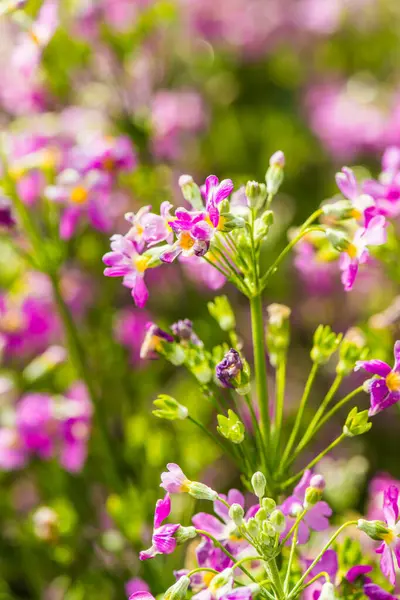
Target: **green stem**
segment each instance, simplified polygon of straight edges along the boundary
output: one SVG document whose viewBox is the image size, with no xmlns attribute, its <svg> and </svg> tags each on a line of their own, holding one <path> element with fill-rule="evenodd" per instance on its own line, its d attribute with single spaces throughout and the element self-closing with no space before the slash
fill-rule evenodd
<svg viewBox="0 0 400 600">
<path fill-rule="evenodd" d="M 301 471 L 291 478 L 284 483 L 281 487 L 285 489 L 294 483 L 303 475 L 306 470 L 310 469 L 318 463 L 322 458 L 339 444 L 346 436 L 343 432 L 339 437 L 335 440 L 323 451 L 319 454 L 305 467 Z"/>
<path fill-rule="evenodd" d="M 260 464 L 263 464 L 264 468 L 267 469 L 266 464 L 266 460 L 265 450 L 264 446 L 261 432 L 254 409 L 250 396 L 247 393 L 244 397 L 249 410 L 251 416 L 254 433 L 254 438 L 257 452 Z"/>
<path fill-rule="evenodd" d="M 306 445 L 313 435 L 314 430 L 318 424 L 326 409 L 329 404 L 337 391 L 343 379 L 343 375 L 337 375 L 330 388 L 317 411 L 314 416 L 306 432 L 301 440 L 295 450 L 294 455 L 290 462 L 292 462 L 298 454 Z"/>
<path fill-rule="evenodd" d="M 351 392 L 335 405 L 318 424 L 313 433 L 313 437 L 317 433 L 324 424 L 343 406 L 347 403 L 355 396 L 361 392 L 365 390 L 363 385 L 357 388 Z"/>
<path fill-rule="evenodd" d="M 187 419 L 195 425 L 206 435 L 216 444 L 222 449 L 224 453 L 228 451 L 229 452 L 231 451 L 211 432 L 199 421 L 190 415 L 189 416 L 188 414 Z M 232 454 L 231 453 L 232 458 L 234 458 Z"/>
<path fill-rule="evenodd" d="M 296 521 L 295 528 L 293 532 L 293 536 L 290 551 L 289 557 L 286 574 L 284 582 L 284 592 L 286 596 L 288 590 L 292 565 L 296 549 L 298 536 L 298 526 L 301 521 Z"/>
<path fill-rule="evenodd" d="M 330 581 L 330 577 L 328 573 L 324 571 L 323 571 L 314 576 L 311 580 L 308 581 L 306 585 L 302 586 L 303 587 L 299 590 L 299 594 L 300 593 L 305 589 L 311 585 L 316 581 L 322 577 L 323 577 L 327 580 L 325 581 Z"/>
<path fill-rule="evenodd" d="M 264 335 L 264 323 L 262 309 L 262 299 L 261 294 L 251 298 L 250 297 L 251 318 L 254 360 L 254 366 L 256 382 L 257 396 L 261 419 L 261 429 L 265 445 L 268 446 L 269 441 L 270 427 L 267 380 L 266 357 Z"/>
<path fill-rule="evenodd" d="M 204 572 L 210 572 L 216 574 L 219 572 L 214 569 L 205 567 L 200 567 L 192 570 L 188 573 L 187 572 L 187 577 L 189 577 L 189 578 L 193 575 L 197 573 Z"/>
<path fill-rule="evenodd" d="M 318 555 L 301 577 L 292 590 L 286 600 L 293 598 L 309 574 L 313 569 L 319 561 L 335 540 L 346 527 L 357 524 L 357 521 L 348 521 L 339 528 L 333 535 L 325 545 Z"/>
<path fill-rule="evenodd" d="M 301 229 L 299 233 L 295 236 L 283 250 L 274 262 L 269 268 L 261 280 L 261 290 L 264 289 L 268 281 L 269 277 L 275 273 L 279 265 L 286 256 L 292 249 L 302 238 L 308 234 L 313 231 L 320 231 L 324 232 L 325 231 L 324 227 L 316 226 L 305 229 Z"/>
<path fill-rule="evenodd" d="M 311 224 L 315 221 L 323 214 L 323 210 L 321 208 L 314 211 L 311 215 L 303 224 L 301 227 L 301 231 L 308 228 Z"/>
<path fill-rule="evenodd" d="M 283 545 L 290 539 L 291 535 L 295 532 L 304 516 L 306 515 L 307 509 L 304 509 L 297 517 L 294 524 L 293 525 L 287 534 L 283 539 L 281 542 L 281 546 L 285 546 Z"/>
<path fill-rule="evenodd" d="M 275 588 L 276 596 L 277 600 L 280 600 L 284 598 L 284 592 L 279 571 L 277 567 L 276 561 L 277 560 L 273 559 L 268 562 L 266 566 L 266 570 L 274 588 Z"/>
<path fill-rule="evenodd" d="M 276 371 L 276 401 L 275 412 L 274 435 L 274 446 L 276 459 L 279 459 L 279 453 L 283 420 L 286 374 L 286 356 L 283 356 L 279 361 Z"/>
<path fill-rule="evenodd" d="M 306 383 L 299 407 L 296 417 L 295 423 L 281 461 L 282 470 L 285 468 L 286 464 L 285 464 L 289 457 L 296 439 L 301 423 L 306 404 L 316 375 L 319 367 L 318 363 L 313 363 L 309 376 Z"/>
</svg>

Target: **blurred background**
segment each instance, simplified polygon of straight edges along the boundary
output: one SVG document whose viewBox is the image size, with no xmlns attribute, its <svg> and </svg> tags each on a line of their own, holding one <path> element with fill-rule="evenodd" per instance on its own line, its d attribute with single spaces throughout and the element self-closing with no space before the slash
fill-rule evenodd
<svg viewBox="0 0 400 600">
<path fill-rule="evenodd" d="M 277 217 L 265 251 L 266 266 L 286 243 L 288 228 L 299 224 L 325 200 L 337 194 L 334 175 L 343 165 L 355 166 L 360 177 L 378 176 L 382 152 L 390 145 L 400 145 L 400 2 L 394 0 L 61 0 L 56 4 L 57 20 L 37 64 L 28 66 L 20 48 L 30 19 L 36 20 L 43 2 L 29 0 L 21 10 L 0 17 L 0 124 L 11 140 L 15 160 L 44 148 L 56 154 L 83 144 L 95 145 L 98 136 L 128 137 L 136 157 L 135 167 L 120 173 L 112 197 L 112 227 L 108 233 L 82 223 L 68 242 L 60 286 L 84 340 L 85 353 L 102 392 L 102 409 L 120 471 L 129 483 L 122 490 L 106 479 L 95 425 L 92 429 L 89 456 L 80 470 L 63 468 L 50 451 L 20 463 L 9 461 L 10 439 L 0 433 L 1 496 L 0 501 L 0 599 L 84 600 L 127 597 L 123 586 L 133 578 L 142 577 L 156 594 L 171 584 L 170 567 L 182 565 L 179 555 L 139 565 L 137 551 L 148 543 L 154 503 L 159 495 L 159 475 L 167 462 L 178 462 L 191 477 L 217 484 L 221 492 L 239 484 L 235 469 L 188 423 L 166 423 L 151 416 L 152 402 L 160 391 L 181 400 L 204 422 L 214 426 L 212 408 L 199 393 L 195 378 L 160 361 L 142 362 L 138 355 L 148 320 L 167 326 L 183 317 L 193 320 L 196 333 L 210 347 L 224 340 L 207 311 L 207 302 L 220 292 L 228 295 L 235 309 L 238 327 L 248 352 L 249 316 L 245 300 L 219 277 L 191 261 L 154 270 L 149 277 L 150 300 L 145 309 L 137 309 L 120 282 L 104 278 L 101 257 L 109 248 L 109 234 L 125 231 L 123 213 L 151 203 L 155 210 L 165 200 L 180 204 L 179 175 L 189 173 L 200 185 L 210 173 L 233 179 L 237 191 L 249 178 L 263 182 L 270 155 L 279 149 L 286 155 L 285 181 L 273 205 Z M 309 351 L 313 332 L 319 323 L 330 324 L 337 332 L 360 326 L 375 355 L 391 361 L 392 344 L 398 333 L 400 269 L 397 263 L 367 270 L 351 294 L 343 292 L 337 267 L 300 254 L 289 258 L 266 292 L 265 303 L 282 302 L 292 308 L 292 343 L 289 357 L 287 399 L 288 425 L 310 368 Z M 29 393 L 64 395 L 76 381 L 76 372 L 62 356 L 64 336 L 46 279 L 21 258 L 10 243 L 8 234 L 0 235 L 0 260 L 2 360 L 0 384 L 0 421 L 8 431 L 15 420 L 15 405 Z M 371 433 L 323 463 L 329 501 L 336 510 L 361 510 L 366 505 L 369 482 L 384 472 L 400 479 L 398 458 L 399 415 L 395 410 L 378 418 Z M 33 169 L 19 191 L 29 209 L 37 215 L 43 183 L 41 171 Z M 326 392 L 334 377 L 334 365 L 322 370 L 313 393 L 310 412 Z M 37 510 L 49 506 L 59 519 L 55 536 L 47 520 L 45 535 L 38 525 Z M 194 505 L 179 498 L 175 510 L 188 523 Z M 361 382 L 356 376 L 341 387 L 341 397 Z M 40 363 L 36 361 L 51 347 L 53 353 Z M 336 435 L 335 424 L 323 439 Z M 358 404 L 367 407 L 367 395 Z"/>
</svg>

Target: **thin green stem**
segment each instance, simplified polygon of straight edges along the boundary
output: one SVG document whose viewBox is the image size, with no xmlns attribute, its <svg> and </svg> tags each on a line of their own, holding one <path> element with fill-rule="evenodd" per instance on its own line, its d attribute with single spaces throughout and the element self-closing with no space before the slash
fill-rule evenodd
<svg viewBox="0 0 400 600">
<path fill-rule="evenodd" d="M 261 290 L 264 289 L 268 281 L 269 277 L 275 273 L 279 265 L 286 256 L 292 249 L 302 238 L 308 234 L 313 231 L 320 231 L 324 232 L 326 230 L 320 226 L 315 226 L 307 229 L 301 229 L 300 231 L 289 243 L 282 251 L 274 262 L 269 268 L 261 280 Z"/>
<path fill-rule="evenodd" d="M 340 443 L 346 436 L 343 432 L 339 437 L 334 440 L 328 447 L 319 454 L 305 467 L 301 471 L 291 478 L 284 483 L 281 487 L 285 489 L 297 481 L 303 475 L 306 470 L 310 469 L 317 464 L 320 460 Z"/>
<path fill-rule="evenodd" d="M 322 571 L 316 575 L 303 586 L 302 587 L 299 591 L 300 594 L 304 589 L 305 589 L 311 585 L 316 581 L 322 577 L 323 577 L 327 580 L 325 581 L 330 581 L 330 577 L 328 573 L 324 571 Z"/>
<path fill-rule="evenodd" d="M 267 562 L 266 569 L 267 573 L 271 580 L 272 584 L 275 589 L 276 595 L 277 600 L 280 600 L 284 598 L 284 591 L 282 585 L 280 574 L 277 566 L 275 558 Z"/>
<path fill-rule="evenodd" d="M 363 391 L 365 386 L 361 385 L 346 396 L 335 405 L 318 424 L 313 433 L 314 436 L 326 422 L 330 420 L 331 417 L 347 403 L 359 393 Z"/>
<path fill-rule="evenodd" d="M 267 380 L 266 357 L 264 334 L 264 323 L 262 309 L 262 301 L 261 294 L 251 298 L 250 297 L 251 318 L 254 360 L 254 366 L 256 382 L 257 396 L 261 419 L 261 428 L 264 442 L 268 448 L 269 443 L 270 427 Z"/>
<path fill-rule="evenodd" d="M 274 431 L 274 435 L 273 433 L 274 440 L 275 458 L 279 458 L 279 453 L 283 420 L 286 373 L 286 356 L 282 356 L 278 363 L 275 376 L 276 386 L 275 384 L 276 392 L 275 416 Z"/>
<path fill-rule="evenodd" d="M 296 549 L 298 536 L 298 528 L 299 522 L 295 521 L 297 523 L 293 532 L 293 536 L 291 545 L 286 574 L 283 587 L 285 595 L 287 594 L 289 586 L 291 570 Z"/>
<path fill-rule="evenodd" d="M 281 461 L 282 471 L 285 469 L 286 463 L 289 457 L 296 439 L 300 427 L 306 404 L 308 400 L 312 386 L 318 370 L 319 366 L 317 363 L 313 363 L 310 373 L 305 386 L 296 417 L 295 423 Z"/>
<path fill-rule="evenodd" d="M 301 231 L 302 230 L 306 229 L 323 214 L 323 210 L 320 208 L 313 212 L 309 218 L 305 221 L 301 227 Z"/>
<path fill-rule="evenodd" d="M 286 536 L 285 536 L 281 542 L 281 546 L 284 546 L 286 542 L 290 539 L 291 535 L 295 532 L 299 525 L 301 521 L 305 515 L 307 511 L 305 508 L 297 517 L 294 524 L 293 525 L 290 529 Z"/>
<path fill-rule="evenodd" d="M 328 541 L 320 552 L 311 564 L 307 569 L 291 591 L 287 599 L 288 600 L 293 598 L 309 574 L 313 569 L 319 561 L 323 555 L 329 548 L 336 539 L 345 528 L 352 525 L 356 525 L 358 521 L 348 521 L 339 528 Z"/>
<path fill-rule="evenodd" d="M 314 416 L 303 437 L 300 441 L 298 445 L 295 450 L 294 455 L 290 462 L 292 462 L 298 454 L 306 445 L 313 435 L 313 431 L 322 417 L 327 407 L 336 393 L 343 379 L 343 375 L 337 375 L 330 388 L 317 411 Z"/>
<path fill-rule="evenodd" d="M 229 280 L 230 279 L 230 275 L 221 268 L 221 266 L 217 265 L 216 262 L 213 261 L 208 258 L 206 254 L 205 256 L 202 257 L 205 261 L 217 270 L 225 277 Z M 211 251 L 209 255 L 214 256 L 214 260 L 216 258 L 212 253 Z"/>
<path fill-rule="evenodd" d="M 219 572 L 214 569 L 206 567 L 200 567 L 192 570 L 188 573 L 187 572 L 187 577 L 189 577 L 189 578 L 193 575 L 197 573 L 204 572 L 210 572 L 216 574 Z"/>
<path fill-rule="evenodd" d="M 232 567 L 233 570 L 239 567 L 246 562 L 257 561 L 263 561 L 267 560 L 263 557 L 258 555 L 259 556 L 247 556 L 243 558 L 236 562 L 235 563 Z"/>
<path fill-rule="evenodd" d="M 195 425 L 217 445 L 225 452 L 230 452 L 230 451 L 221 441 L 199 421 L 190 415 L 188 415 L 187 419 Z"/>
</svg>

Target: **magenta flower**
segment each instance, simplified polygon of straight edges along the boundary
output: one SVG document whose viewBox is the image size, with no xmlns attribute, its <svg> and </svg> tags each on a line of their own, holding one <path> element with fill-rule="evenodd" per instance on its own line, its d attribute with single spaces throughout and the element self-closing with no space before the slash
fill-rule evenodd
<svg viewBox="0 0 400 600">
<path fill-rule="evenodd" d="M 114 329 L 114 334 L 117 341 L 128 349 L 131 363 L 137 366 L 140 361 L 140 350 L 149 320 L 149 315 L 142 310 L 130 309 L 123 309 L 116 314 Z"/>
<path fill-rule="evenodd" d="M 400 342 L 398 339 L 394 346 L 394 353 L 395 363 L 393 369 L 386 363 L 380 360 L 358 361 L 354 370 L 364 369 L 369 373 L 378 377 L 377 379 L 372 379 L 369 384 L 370 404 L 369 416 L 373 416 L 392 405 L 396 403 L 400 400 Z"/>
<path fill-rule="evenodd" d="M 107 176 L 99 171 L 92 171 L 82 176 L 78 171 L 71 169 L 66 169 L 59 174 L 56 185 L 47 187 L 44 194 L 52 201 L 66 205 L 60 220 L 60 238 L 67 240 L 72 237 L 82 216 L 85 215 L 92 226 L 101 231 L 109 231 L 112 223 L 110 209 L 110 181 Z"/>
<path fill-rule="evenodd" d="M 383 244 L 387 241 L 386 222 L 385 217 L 381 216 L 374 216 L 365 227 L 358 228 L 354 236 L 352 241 L 341 255 L 339 265 L 342 272 L 342 281 L 345 291 L 350 291 L 354 284 L 360 265 L 366 263 L 369 257 L 369 246 L 378 246 Z"/>
<path fill-rule="evenodd" d="M 398 501 L 399 499 L 399 489 L 395 486 L 389 486 L 384 493 L 384 501 L 383 506 L 384 518 L 389 530 L 387 534 L 383 536 L 382 544 L 376 549 L 376 553 L 381 555 L 380 565 L 382 572 L 394 586 L 396 580 L 396 576 L 394 558 L 400 568 L 400 523 L 398 523 L 399 513 Z"/>
<path fill-rule="evenodd" d="M 190 480 L 186 476 L 178 465 L 174 463 L 167 463 L 167 471 L 161 474 L 161 482 L 160 486 L 170 493 L 183 493 L 188 491 L 188 485 L 190 484 Z"/>
<path fill-rule="evenodd" d="M 116 234 L 111 237 L 111 252 L 106 253 L 103 257 L 103 262 L 108 266 L 104 271 L 104 275 L 111 277 L 123 277 L 123 285 L 131 289 L 132 296 L 136 305 L 140 308 L 144 307 L 148 299 L 148 291 L 144 281 L 144 275 L 151 257 L 149 257 L 138 253 L 134 242 L 119 234 Z"/>
<path fill-rule="evenodd" d="M 128 598 L 131 598 L 135 593 L 143 594 L 147 594 L 147 596 L 151 596 L 148 584 L 142 579 L 138 578 L 131 578 L 125 585 L 125 591 Z"/>
<path fill-rule="evenodd" d="M 0 430 L 0 469 L 4 471 L 9 471 L 21 469 L 26 465 L 29 456 L 28 451 L 17 429 L 13 428 L 3 427 Z"/>
<path fill-rule="evenodd" d="M 218 205 L 232 193 L 234 187 L 233 183 L 230 179 L 226 179 L 219 182 L 219 179 L 214 174 L 207 177 L 204 188 L 206 203 L 206 208 L 208 219 L 214 228 L 218 228 L 220 221 L 220 215 Z"/>
<path fill-rule="evenodd" d="M 178 208 L 175 213 L 175 218 L 171 219 L 168 223 L 177 236 L 177 240 L 170 246 L 165 249 L 160 258 L 163 262 L 170 263 L 174 261 L 177 257 L 181 255 L 185 257 L 190 256 L 202 256 L 207 253 L 213 233 L 213 227 L 205 221 L 205 213 L 197 211 L 190 212 L 184 208 Z"/>
<path fill-rule="evenodd" d="M 85 154 L 85 171 L 94 170 L 104 171 L 105 173 L 114 174 L 120 171 L 131 171 L 137 166 L 137 157 L 131 143 L 130 139 L 126 136 L 121 136 L 117 137 L 103 137 L 96 140 L 92 140 L 84 150 Z"/>
<path fill-rule="evenodd" d="M 60 425 L 53 413 L 52 406 L 52 399 L 49 395 L 40 393 L 31 393 L 23 396 L 17 405 L 16 421 L 18 431 L 24 445 L 30 453 L 36 454 L 43 459 L 48 459 L 52 457 L 55 451 L 56 442 L 59 436 L 59 429 Z"/>
<path fill-rule="evenodd" d="M 202 540 L 195 550 L 198 567 L 210 568 L 215 570 L 221 572 L 234 564 L 220 548 L 215 547 L 209 538 L 203 538 Z M 213 576 L 208 572 L 200 572 L 190 576 L 190 585 L 192 590 L 197 593 L 207 588 Z M 182 569 L 173 573 L 178 578 L 187 575 L 190 571 L 186 569 Z"/>
<path fill-rule="evenodd" d="M 343 167 L 341 171 L 337 173 L 335 177 L 337 185 L 344 197 L 351 201 L 354 208 L 353 213 L 353 217 L 358 220 L 364 220 L 364 214 L 367 209 L 370 209 L 375 206 L 375 201 L 370 195 L 363 193 L 361 188 L 358 184 L 353 171 L 347 167 Z"/>
<path fill-rule="evenodd" d="M 173 232 L 168 223 L 171 219 L 170 211 L 172 207 L 171 202 L 165 201 L 160 205 L 160 216 L 151 212 L 151 206 L 142 207 L 137 213 L 127 213 L 124 218 L 131 224 L 131 228 L 125 237 L 135 242 L 138 251 L 142 251 L 146 245 L 149 247 L 161 242 L 166 242 L 170 245 L 173 241 Z"/>
<path fill-rule="evenodd" d="M 154 596 L 149 592 L 144 590 L 142 591 L 137 591 L 130 595 L 128 600 L 155 600 Z"/>
<path fill-rule="evenodd" d="M 390 217 L 397 217 L 400 213 L 400 147 L 391 146 L 387 148 L 382 157 L 382 171 L 378 180 L 368 180 L 363 183 L 363 192 L 374 198 L 376 207 L 380 214 L 386 215 Z"/>
<path fill-rule="evenodd" d="M 332 582 L 335 582 L 339 567 L 337 553 L 333 550 L 329 548 L 322 556 L 318 562 L 308 575 L 306 581 L 309 581 L 320 573 L 325 572 L 328 574 Z M 319 598 L 324 580 L 320 578 L 306 588 L 303 593 L 303 600 L 317 600 Z M 305 571 L 311 565 L 313 561 L 308 559 L 303 559 Z"/>
<path fill-rule="evenodd" d="M 65 400 L 61 415 L 60 435 L 62 440 L 60 450 L 60 464 L 66 470 L 73 473 L 81 471 L 86 460 L 88 443 L 91 429 L 92 413 L 92 406 L 87 391 L 86 387 L 82 382 L 77 382 L 71 386 L 65 395 Z"/>
<path fill-rule="evenodd" d="M 304 544 L 308 541 L 310 534 L 310 530 L 319 531 L 323 531 L 329 527 L 329 518 L 333 511 L 325 501 L 318 501 L 315 505 L 308 509 L 303 519 L 300 523 L 298 530 L 298 540 L 299 544 Z M 286 523 L 286 528 L 282 535 L 284 538 L 292 526 L 296 518 L 304 508 L 305 492 L 308 487 L 313 476 L 311 470 L 306 470 L 302 478 L 298 484 L 294 489 L 293 495 L 287 498 L 280 507 L 281 511 L 287 516 Z"/>
<path fill-rule="evenodd" d="M 200 529 L 210 533 L 221 542 L 229 544 L 229 547 L 237 550 L 247 544 L 238 532 L 237 527 L 230 517 L 228 508 L 221 501 L 214 501 L 214 511 L 218 517 L 202 512 L 194 515 L 192 522 L 196 529 Z M 227 496 L 220 494 L 221 498 L 228 502 L 229 505 L 238 504 L 243 508 L 245 507 L 245 501 L 241 492 L 235 489 L 229 491 Z M 253 505 L 248 510 L 244 518 L 245 521 L 254 516 L 260 505 Z"/>
<path fill-rule="evenodd" d="M 161 525 L 170 514 L 171 510 L 171 502 L 169 494 L 168 492 L 163 499 L 159 499 L 156 504 L 154 519 L 154 528 L 152 536 L 152 545 L 148 550 L 140 552 L 139 557 L 141 561 L 153 558 L 159 554 L 170 554 L 175 550 L 177 543 L 174 536 L 180 527 L 180 524 L 173 524 Z"/>
</svg>

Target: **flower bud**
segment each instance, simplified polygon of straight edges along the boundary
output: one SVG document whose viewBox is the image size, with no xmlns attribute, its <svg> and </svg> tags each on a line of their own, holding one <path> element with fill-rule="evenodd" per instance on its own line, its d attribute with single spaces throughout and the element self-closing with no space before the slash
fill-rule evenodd
<svg viewBox="0 0 400 600">
<path fill-rule="evenodd" d="M 160 394 L 156 400 L 152 403 L 158 408 L 152 411 L 153 415 L 160 418 L 168 420 L 183 420 L 187 418 L 188 414 L 188 408 L 180 404 L 172 397 L 164 394 Z"/>
<path fill-rule="evenodd" d="M 199 482 L 195 482 L 191 481 L 188 485 L 188 493 L 193 497 L 197 499 L 201 499 L 213 501 L 217 500 L 218 494 L 217 492 L 213 490 L 208 486 L 204 484 Z"/>
<path fill-rule="evenodd" d="M 325 216 L 332 217 L 338 220 L 344 220 L 352 218 L 354 215 L 354 207 L 352 203 L 348 200 L 340 200 L 335 202 L 326 204 L 322 207 L 322 211 Z"/>
<path fill-rule="evenodd" d="M 271 156 L 269 164 L 270 164 L 265 177 L 266 181 L 267 193 L 275 195 L 278 191 L 283 181 L 284 175 L 285 158 L 283 152 L 278 151 Z"/>
<path fill-rule="evenodd" d="M 225 355 L 222 361 L 219 362 L 216 367 L 216 376 L 223 386 L 229 388 L 235 388 L 235 382 L 238 382 L 240 374 L 243 369 L 243 362 L 239 353 L 236 349 L 231 348 Z"/>
<path fill-rule="evenodd" d="M 203 342 L 197 336 L 193 329 L 193 323 L 188 319 L 182 319 L 171 325 L 171 330 L 174 335 L 178 338 L 180 342 L 187 343 L 189 342 L 195 345 L 199 346 L 203 346 Z"/>
<path fill-rule="evenodd" d="M 318 474 L 316 474 L 311 477 L 310 482 L 310 487 L 320 490 L 322 493 L 325 488 L 326 484 L 325 480 L 323 476 Z"/>
<path fill-rule="evenodd" d="M 276 367 L 280 359 L 284 356 L 289 345 L 290 337 L 290 327 L 289 318 L 291 313 L 291 309 L 284 305 L 275 303 L 267 306 L 267 317 L 266 342 L 269 354 L 271 364 Z"/>
<path fill-rule="evenodd" d="M 376 520 L 370 521 L 362 519 L 358 519 L 357 528 L 368 535 L 372 539 L 376 541 L 382 540 L 390 532 L 386 524 L 382 521 Z"/>
<path fill-rule="evenodd" d="M 245 435 L 245 427 L 237 415 L 230 409 L 228 409 L 228 418 L 223 415 L 217 415 L 218 425 L 217 430 L 221 435 L 235 444 L 239 444 L 243 442 Z"/>
<path fill-rule="evenodd" d="M 246 185 L 246 192 L 247 202 L 249 207 L 257 210 L 261 209 L 265 201 L 267 196 L 267 192 L 266 185 L 255 181 L 248 181 Z"/>
<path fill-rule="evenodd" d="M 251 517 L 247 522 L 246 525 L 246 529 L 250 535 L 254 538 L 258 538 L 257 537 L 259 533 L 259 525 L 255 517 Z"/>
<path fill-rule="evenodd" d="M 185 597 L 190 584 L 190 578 L 186 576 L 183 576 L 165 592 L 164 596 L 164 600 L 184 600 Z"/>
<path fill-rule="evenodd" d="M 254 473 L 251 479 L 251 483 L 255 494 L 260 499 L 264 497 L 266 486 L 266 479 L 263 473 L 259 471 L 255 473 Z"/>
<path fill-rule="evenodd" d="M 221 572 L 214 576 L 210 584 L 208 589 L 211 594 L 211 597 L 219 597 L 218 590 L 219 590 L 231 582 L 231 580 L 233 584 L 233 570 L 230 568 L 226 568 Z"/>
<path fill-rule="evenodd" d="M 182 192 L 184 199 L 192 206 L 194 210 L 204 210 L 204 206 L 199 186 L 195 183 L 190 175 L 181 175 L 178 182 Z"/>
<path fill-rule="evenodd" d="M 254 238 L 256 243 L 261 242 L 265 239 L 274 220 L 274 215 L 272 210 L 266 210 L 261 214 L 259 218 L 256 219 L 254 226 Z"/>
<path fill-rule="evenodd" d="M 235 504 L 232 504 L 229 510 L 229 516 L 235 524 L 238 528 L 239 527 L 243 524 L 244 510 L 242 506 L 238 504 L 234 503 Z"/>
<path fill-rule="evenodd" d="M 268 515 L 276 508 L 276 504 L 275 500 L 272 499 L 267 497 L 262 499 L 261 505 L 266 511 Z"/>
<path fill-rule="evenodd" d="M 366 433 L 372 427 L 372 423 L 368 421 L 368 410 L 358 412 L 358 408 L 354 407 L 350 412 L 346 420 L 345 424 L 343 428 L 343 433 L 348 437 L 352 437 Z"/>
<path fill-rule="evenodd" d="M 344 232 L 340 230 L 336 229 L 326 228 L 326 236 L 334 248 L 339 252 L 345 252 L 349 247 L 351 243 Z"/>
<path fill-rule="evenodd" d="M 263 508 L 259 508 L 259 509 L 255 515 L 255 518 L 260 522 L 266 521 L 266 520 L 268 517 L 266 510 Z"/>
<path fill-rule="evenodd" d="M 357 328 L 351 328 L 345 335 L 339 350 L 339 360 L 336 368 L 336 372 L 338 375 L 345 376 L 352 372 L 356 365 L 357 361 L 366 359 L 368 354 L 368 349 L 366 346 L 366 340 L 361 330 Z"/>
<path fill-rule="evenodd" d="M 329 583 L 328 581 L 323 584 L 319 598 L 319 600 L 335 600 L 336 596 L 335 595 L 335 589 L 334 585 L 330 582 Z"/>
<path fill-rule="evenodd" d="M 220 328 L 224 331 L 231 331 L 235 329 L 236 325 L 235 316 L 231 305 L 227 297 L 228 296 L 216 296 L 213 302 L 209 302 L 207 306 L 210 314 L 217 322 Z"/>
<path fill-rule="evenodd" d="M 281 533 L 284 531 L 286 522 L 285 517 L 281 510 L 277 509 L 275 509 L 271 514 L 269 518 L 269 521 L 274 529 L 276 533 Z"/>
<path fill-rule="evenodd" d="M 197 536 L 196 529 L 195 527 L 191 526 L 186 527 L 182 526 L 181 525 L 174 535 L 174 537 L 178 545 L 181 545 L 185 543 L 189 540 L 194 538 Z"/>
<path fill-rule="evenodd" d="M 310 354 L 311 358 L 314 363 L 321 364 L 327 363 L 332 355 L 337 349 L 342 339 L 342 334 L 337 334 L 331 330 L 332 329 L 328 326 L 319 325 L 315 332 L 313 340 L 313 347 Z"/>
<path fill-rule="evenodd" d="M 305 499 L 304 506 L 307 510 L 316 504 L 321 500 L 323 492 L 325 485 L 324 479 L 320 476 L 313 476 L 316 478 L 320 477 L 322 481 L 320 485 L 312 485 L 312 482 L 310 482 L 310 486 L 306 489 L 305 494 Z M 322 484 L 323 481 L 323 486 Z"/>
</svg>

